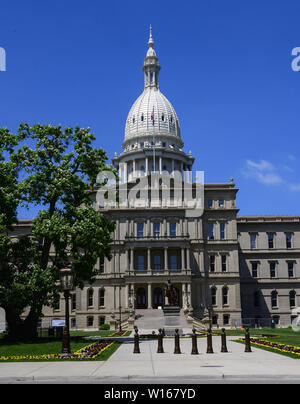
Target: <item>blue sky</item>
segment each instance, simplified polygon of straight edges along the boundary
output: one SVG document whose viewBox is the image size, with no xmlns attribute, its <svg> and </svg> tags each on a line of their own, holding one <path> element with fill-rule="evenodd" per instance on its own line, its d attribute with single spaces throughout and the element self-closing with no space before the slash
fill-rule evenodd
<svg viewBox="0 0 300 404">
<path fill-rule="evenodd" d="M 174 0 L 153 0 L 147 3 L 134 0 L 84 0 L 54 0 L 32 1 L 1 0 L 0 46 L 6 51 L 6 72 L 0 71 L 0 126 L 6 126 L 14 132 L 22 121 L 90 127 L 97 137 L 96 146 L 103 147 L 110 157 L 121 150 L 126 118 L 132 104 L 143 90 L 143 73 L 141 69 L 146 52 L 150 24 L 152 24 L 155 47 L 162 69 L 160 75 L 160 87 L 165 96 L 171 101 L 179 117 L 186 152 L 191 151 L 196 159 L 194 169 L 205 171 L 205 182 L 227 182 L 232 175 L 239 190 L 237 202 L 241 215 L 287 215 L 300 214 L 300 157 L 299 152 L 300 140 L 300 73 L 292 70 L 292 49 L 300 45 L 300 1 L 253 0 L 249 1 L 197 0 L 180 1 Z M 34 217 L 34 209 L 28 212 L 21 210 L 20 217 Z"/>
</svg>

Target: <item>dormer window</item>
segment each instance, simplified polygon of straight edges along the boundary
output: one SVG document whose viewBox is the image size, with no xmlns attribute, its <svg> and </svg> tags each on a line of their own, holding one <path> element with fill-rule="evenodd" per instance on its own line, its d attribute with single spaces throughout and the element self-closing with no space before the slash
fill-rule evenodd
<svg viewBox="0 0 300 404">
<path fill-rule="evenodd" d="M 171 115 L 170 120 L 171 124 L 173 121 L 173 116 Z"/>
<path fill-rule="evenodd" d="M 144 121 L 144 114 L 142 114 L 141 117 L 141 121 Z"/>
<path fill-rule="evenodd" d="M 163 122 L 165 119 L 164 113 L 163 112 L 161 118 Z"/>
<path fill-rule="evenodd" d="M 132 121 L 134 125 L 135 122 L 135 116 L 133 116 Z"/>
</svg>

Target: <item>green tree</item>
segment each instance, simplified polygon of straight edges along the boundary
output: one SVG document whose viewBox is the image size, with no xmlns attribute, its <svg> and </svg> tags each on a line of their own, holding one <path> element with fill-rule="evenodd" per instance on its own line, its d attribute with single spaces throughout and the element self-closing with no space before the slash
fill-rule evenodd
<svg viewBox="0 0 300 404">
<path fill-rule="evenodd" d="M 42 207 L 33 222 L 30 236 L 22 236 L 16 243 L 6 237 L 2 242 L 4 247 L 1 258 L 2 264 L 0 271 L 0 304 L 6 311 L 6 317 L 11 335 L 32 338 L 35 334 L 37 322 L 42 315 L 42 306 L 53 304 L 57 296 L 58 288 L 59 270 L 71 262 L 75 275 L 75 285 L 82 288 L 84 282 L 93 283 L 97 274 L 96 262 L 99 257 L 111 258 L 110 252 L 111 234 L 115 228 L 114 224 L 94 209 L 92 202 L 97 187 L 104 185 L 105 179 L 99 184 L 96 179 L 100 172 L 112 171 L 116 175 L 115 171 L 106 164 L 107 156 L 103 150 L 94 148 L 91 143 L 96 139 L 89 129 L 44 125 L 37 124 L 31 127 L 26 123 L 21 125 L 15 138 L 20 147 L 10 151 L 9 163 L 19 174 L 19 179 L 15 193 L 15 200 L 29 206 L 34 204 Z M 25 308 L 29 309 L 25 321 L 20 318 Z"/>
</svg>

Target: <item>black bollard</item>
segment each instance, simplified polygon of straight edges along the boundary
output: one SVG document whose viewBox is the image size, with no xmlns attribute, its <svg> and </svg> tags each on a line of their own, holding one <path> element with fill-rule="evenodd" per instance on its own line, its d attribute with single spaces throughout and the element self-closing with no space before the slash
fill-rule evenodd
<svg viewBox="0 0 300 404">
<path fill-rule="evenodd" d="M 226 337 L 225 330 L 226 329 L 222 328 L 221 341 L 221 352 L 223 352 L 227 353 L 228 352 L 226 342 Z"/>
<path fill-rule="evenodd" d="M 247 328 L 246 327 L 245 336 L 245 351 L 243 352 L 252 352 L 251 348 L 250 339 L 249 329 Z"/>
<path fill-rule="evenodd" d="M 139 342 L 138 328 L 135 325 L 134 329 L 135 327 L 134 343 L 134 349 L 133 353 L 140 353 Z"/>
<path fill-rule="evenodd" d="M 179 340 L 180 338 L 179 334 L 179 330 L 177 329 L 175 329 L 175 343 L 174 354 L 181 354 L 180 348 L 180 344 Z"/>
<path fill-rule="evenodd" d="M 213 353 L 212 340 L 212 335 L 211 328 L 209 328 L 209 330 L 207 332 L 207 352 L 205 353 Z"/>
<path fill-rule="evenodd" d="M 157 353 L 164 353 L 163 346 L 163 334 L 162 329 L 159 329 L 158 340 L 158 346 Z"/>
<path fill-rule="evenodd" d="M 199 354 L 197 346 L 197 339 L 196 330 L 194 329 L 191 331 L 193 332 L 192 339 L 192 349 L 191 354 L 197 355 Z"/>
</svg>

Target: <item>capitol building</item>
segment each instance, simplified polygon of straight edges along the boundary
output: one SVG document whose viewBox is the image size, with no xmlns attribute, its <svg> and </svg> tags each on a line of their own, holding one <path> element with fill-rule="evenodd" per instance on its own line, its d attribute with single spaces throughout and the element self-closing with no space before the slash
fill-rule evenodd
<svg viewBox="0 0 300 404">
<path fill-rule="evenodd" d="M 272 323 L 279 326 L 289 326 L 297 314 L 297 308 L 300 304 L 300 216 L 239 216 L 236 201 L 238 190 L 232 178 L 224 183 L 202 183 L 201 214 L 193 215 L 187 214 L 185 201 L 178 197 L 175 184 L 189 184 L 194 193 L 197 184 L 192 153 L 184 151 L 184 135 L 180 129 L 180 121 L 172 104 L 160 90 L 160 65 L 155 49 L 151 29 L 147 53 L 143 63 L 144 89 L 130 109 L 126 121 L 121 154 L 115 153 L 112 163 L 119 173 L 118 187 L 126 186 L 129 193 L 138 183 L 150 184 L 145 197 L 141 197 L 142 190 L 134 194 L 134 203 L 94 204 L 99 211 L 116 223 L 111 249 L 112 259 L 99 259 L 98 266 L 99 274 L 95 283 L 76 290 L 72 296 L 70 310 L 71 329 L 97 329 L 104 323 L 110 324 L 112 328 L 117 327 L 120 319 L 123 327 L 132 328 L 139 312 L 145 316 L 164 306 L 164 285 L 170 279 L 177 290 L 182 314 L 189 325 L 198 327 L 210 320 L 212 327 L 268 326 Z M 52 319 L 64 318 L 64 296 L 55 308 L 45 307 L 41 325 L 48 328 Z M 30 220 L 20 220 L 16 230 L 19 234 L 30 231 Z M 164 199 L 163 186 L 160 175 L 170 178 L 169 196 Z M 157 182 L 152 181 L 153 173 L 157 175 Z"/>
</svg>

